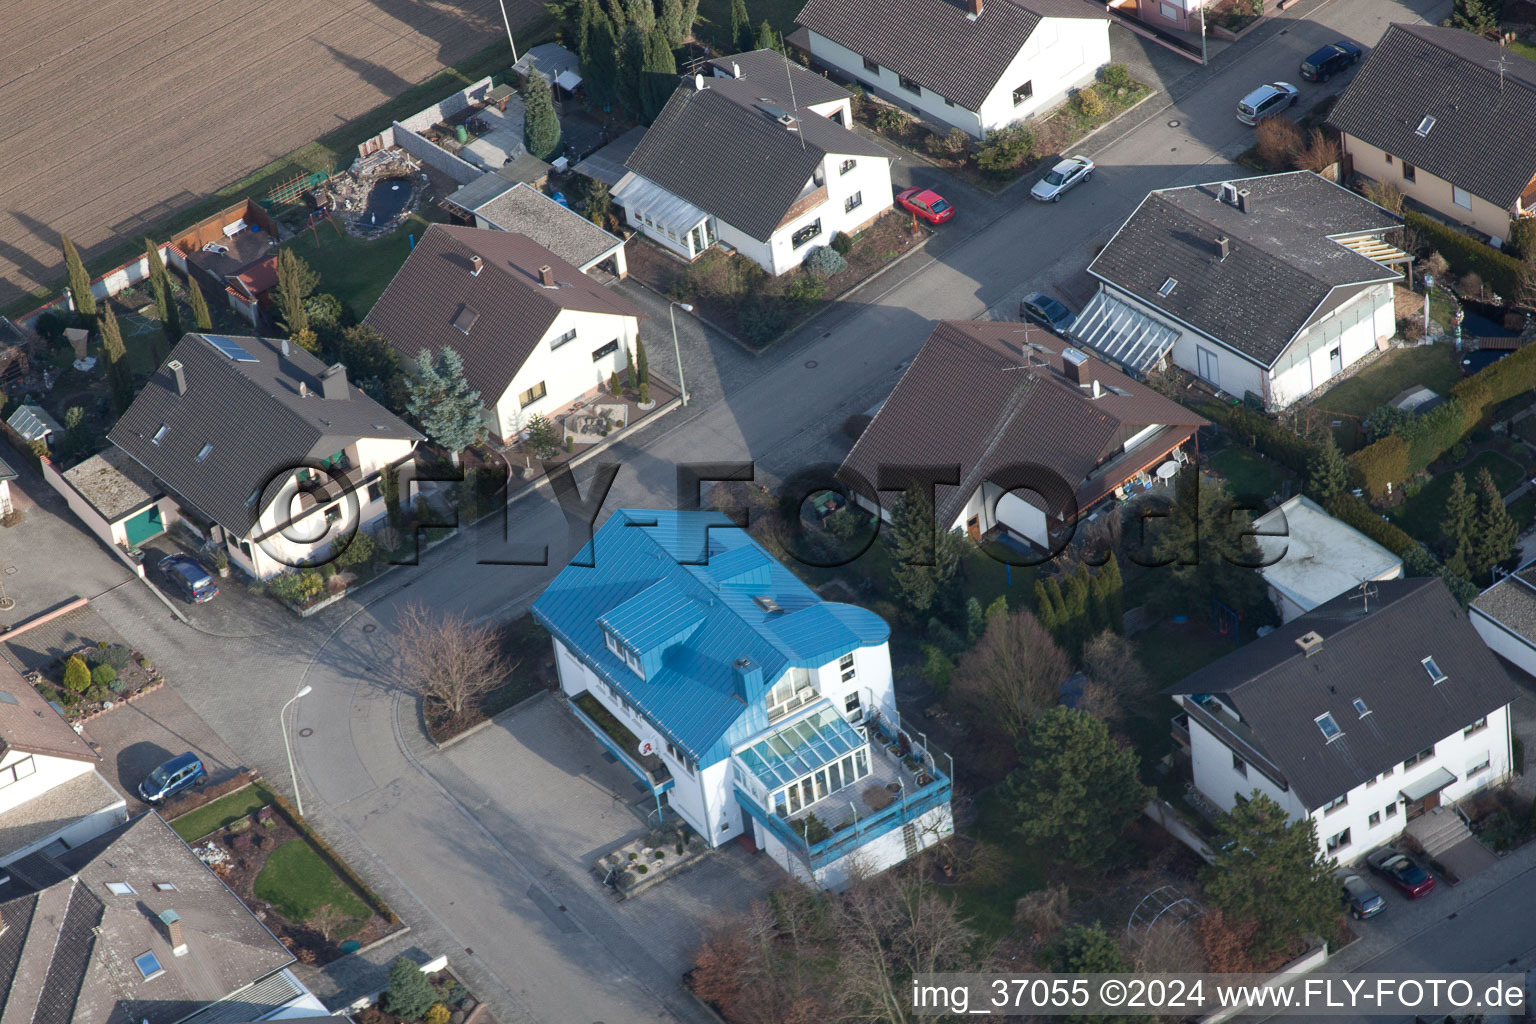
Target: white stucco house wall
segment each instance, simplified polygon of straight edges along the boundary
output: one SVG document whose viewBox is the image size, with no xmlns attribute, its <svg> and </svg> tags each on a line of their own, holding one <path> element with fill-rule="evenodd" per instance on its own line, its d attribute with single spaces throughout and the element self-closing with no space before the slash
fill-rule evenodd
<svg viewBox="0 0 1536 1024">
<path fill-rule="evenodd" d="M 810 0 L 796 19 L 801 29 L 790 38 L 818 64 L 932 123 L 959 128 L 975 137 L 1052 110 L 1077 89 L 1093 82 L 1099 69 L 1110 62 L 1109 19 L 1091 4 L 1073 0 Z"/>
<path fill-rule="evenodd" d="M 1320 851 L 1346 865 L 1398 836 L 1411 820 L 1507 780 L 1513 770 L 1509 705 L 1520 693 L 1491 651 L 1484 645 L 1442 582 L 1430 578 L 1382 580 L 1368 605 L 1349 594 L 1337 597 L 1192 675 L 1170 690 L 1181 711 L 1174 719 L 1174 738 L 1188 757 L 1194 785 L 1213 805 L 1228 811 L 1256 790 L 1275 800 L 1291 817 L 1315 820 Z"/>
<path fill-rule="evenodd" d="M 856 234 L 892 206 L 889 152 L 853 130 L 849 92 L 766 49 L 722 58 L 678 88 L 626 161 L 626 172 L 612 192 L 629 226 L 688 261 L 717 246 L 742 254 L 776 276 L 797 268 L 814 248 L 829 245 L 836 233 Z"/>
<path fill-rule="evenodd" d="M 363 322 L 387 338 L 408 370 L 423 349 L 437 355 L 450 347 L 462 357 L 466 382 L 481 395 L 487 429 L 492 436 L 508 444 L 518 439 L 535 413 L 555 423 L 579 400 L 595 395 L 614 373 L 624 371 L 640 339 L 639 310 L 617 293 L 531 239 L 512 231 L 431 225 Z"/>
<path fill-rule="evenodd" d="M 567 565 L 534 604 L 533 615 L 552 635 L 560 684 L 573 713 L 603 746 L 653 794 L 661 819 L 679 818 L 713 847 L 743 837 L 799 879 L 820 886 L 839 888 L 856 875 L 885 869 L 942 840 L 954 831 L 950 803 L 952 764 L 902 723 L 893 690 L 887 623 L 860 607 L 823 601 L 720 513 L 619 510 L 595 533 L 591 565 Z"/>
<path fill-rule="evenodd" d="M 1232 397 L 1254 396 L 1271 410 L 1287 407 L 1338 377 L 1350 366 L 1388 343 L 1396 331 L 1392 289 L 1409 257 L 1386 236 L 1402 225 L 1398 216 L 1313 173 L 1299 171 L 1152 191 L 1087 268 L 1100 287 L 1070 330 L 1076 340 L 1136 374 L 1152 373 L 1172 363 Z"/>
</svg>

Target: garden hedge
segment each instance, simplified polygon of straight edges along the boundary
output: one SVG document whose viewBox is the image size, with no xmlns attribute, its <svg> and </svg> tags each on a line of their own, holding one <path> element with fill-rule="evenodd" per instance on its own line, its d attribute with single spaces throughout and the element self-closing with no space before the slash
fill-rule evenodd
<svg viewBox="0 0 1536 1024">
<path fill-rule="evenodd" d="M 1331 515 L 1364 534 L 1399 557 L 1404 557 L 1407 552 L 1419 546 L 1419 542 L 1401 529 L 1373 511 L 1365 501 L 1350 494 L 1340 494 L 1328 503 L 1328 510 Z"/>
<path fill-rule="evenodd" d="M 1404 216 L 1405 224 L 1420 235 L 1434 251 L 1438 251 L 1445 259 L 1454 273 L 1464 275 L 1469 272 L 1476 272 L 1486 285 L 1501 296 L 1510 297 L 1517 293 L 1521 266 L 1519 261 L 1475 239 L 1461 231 L 1416 211 L 1405 211 Z"/>
<path fill-rule="evenodd" d="M 1273 459 L 1305 479 L 1309 473 L 1311 462 L 1319 450 L 1318 445 L 1281 426 L 1264 414 L 1242 405 L 1234 405 L 1217 402 L 1205 402 L 1195 411 L 1247 439 L 1256 450 Z"/>
</svg>

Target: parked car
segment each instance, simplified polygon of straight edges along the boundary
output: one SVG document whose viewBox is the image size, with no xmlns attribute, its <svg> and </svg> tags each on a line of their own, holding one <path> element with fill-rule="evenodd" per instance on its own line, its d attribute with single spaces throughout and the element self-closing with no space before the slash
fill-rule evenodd
<svg viewBox="0 0 1536 1024">
<path fill-rule="evenodd" d="M 162 802 L 193 786 L 200 786 L 206 782 L 207 773 L 201 760 L 194 753 L 188 752 L 173 758 L 154 769 L 138 787 L 139 794 L 145 801 L 153 804 Z"/>
<path fill-rule="evenodd" d="M 1256 125 L 1262 120 L 1280 113 L 1296 103 L 1299 95 L 1299 90 L 1295 85 L 1284 82 L 1276 82 L 1259 87 L 1248 94 L 1237 104 L 1237 119 L 1244 124 Z"/>
<path fill-rule="evenodd" d="M 1061 160 L 1041 179 L 1031 188 L 1031 196 L 1037 200 L 1054 202 L 1059 200 L 1064 193 L 1077 185 L 1089 181 L 1096 165 L 1090 158 L 1079 154 Z"/>
<path fill-rule="evenodd" d="M 1428 872 L 1395 847 L 1387 846 L 1374 851 L 1367 856 L 1367 862 L 1372 869 L 1410 899 L 1418 899 L 1430 893 L 1435 887 L 1435 880 Z"/>
<path fill-rule="evenodd" d="M 1064 304 L 1042 293 L 1037 292 L 1024 296 L 1020 302 L 1019 311 L 1020 320 L 1032 322 L 1041 326 L 1064 338 L 1075 321 L 1075 316 Z"/>
<path fill-rule="evenodd" d="M 931 190 L 913 186 L 899 192 L 896 197 L 897 203 L 911 213 L 935 225 L 941 224 L 951 219 L 954 213 L 954 208 L 949 202 L 937 193 Z"/>
<path fill-rule="evenodd" d="M 1357 920 L 1373 917 L 1382 912 L 1386 905 L 1384 898 L 1362 876 L 1353 874 L 1343 879 L 1343 897 L 1353 917 Z"/>
<path fill-rule="evenodd" d="M 1345 41 L 1337 41 L 1327 45 L 1310 55 L 1302 61 L 1299 71 L 1303 79 L 1316 82 L 1327 82 L 1333 75 L 1345 70 L 1360 60 L 1362 53 L 1361 48 Z"/>
<path fill-rule="evenodd" d="M 158 568 L 167 585 L 190 603 L 206 603 L 218 595 L 219 589 L 213 577 L 191 556 L 179 553 L 167 556 L 158 563 Z"/>
</svg>

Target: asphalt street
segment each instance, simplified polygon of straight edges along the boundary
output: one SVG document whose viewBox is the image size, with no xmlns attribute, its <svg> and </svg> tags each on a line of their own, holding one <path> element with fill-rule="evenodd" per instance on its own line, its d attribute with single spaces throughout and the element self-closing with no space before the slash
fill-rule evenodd
<svg viewBox="0 0 1536 1024">
<path fill-rule="evenodd" d="M 701 1020 L 670 969 L 643 954 L 645 933 L 588 892 L 562 856 L 541 849 L 539 815 L 501 798 L 492 825 L 473 782 L 420 742 L 411 703 L 391 682 L 393 620 L 404 604 L 417 602 L 474 616 L 508 617 L 523 610 L 575 548 L 567 519 L 546 489 L 512 505 L 505 524 L 484 523 L 316 618 L 274 629 L 192 629 L 177 621 L 140 587 L 117 587 L 97 600 L 98 611 L 162 665 L 188 703 L 252 765 L 285 790 L 291 788 L 276 711 L 302 684 L 315 689 L 291 711 L 300 792 L 311 820 L 413 926 L 411 939 L 427 956 L 444 951 L 505 1022 Z M 1336 37 L 1374 44 L 1389 22 L 1442 17 L 1449 0 L 1333 0 L 1296 7 L 1221 55 L 1213 68 L 1192 70 L 1082 148 L 1101 166 L 1093 181 L 1055 205 L 1031 202 L 1026 183 L 961 211 L 928 246 L 826 312 L 765 355 L 754 357 L 688 317 L 678 324 L 691 403 L 604 454 L 620 468 L 601 515 L 621 507 L 675 504 L 678 463 L 751 460 L 769 484 L 838 452 L 830 441 L 847 415 L 867 410 L 886 395 L 937 319 L 1006 318 L 1021 294 L 1072 279 L 1150 189 L 1240 176 L 1230 159 L 1250 144 L 1253 133 L 1232 116 L 1237 99 L 1258 83 L 1294 79 L 1300 57 Z M 1536 907 L 1495 900 L 1479 906 L 1469 942 L 1520 932 Z M 626 285 L 650 310 L 652 366 L 664 372 L 665 304 Z M 488 564 L 529 546 L 548 547 L 547 566 Z M 1313 103 L 1346 83 L 1303 84 L 1303 103 Z M 587 496 L 596 466 L 588 463 L 575 476 Z M 1426 940 L 1419 954 L 1428 962 L 1444 951 Z M 546 910 L 552 902 L 568 908 L 555 921 Z"/>
</svg>

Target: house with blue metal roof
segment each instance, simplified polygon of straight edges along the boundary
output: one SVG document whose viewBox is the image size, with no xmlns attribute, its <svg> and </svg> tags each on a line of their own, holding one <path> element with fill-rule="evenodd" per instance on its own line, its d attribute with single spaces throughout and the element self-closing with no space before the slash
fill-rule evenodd
<svg viewBox="0 0 1536 1024">
<path fill-rule="evenodd" d="M 619 510 L 595 533 L 591 546 L 558 575 L 534 604 L 533 615 L 552 635 L 561 687 L 572 712 L 610 753 L 652 791 L 660 815 L 675 814 L 714 846 L 743 837 L 798 877 L 823 886 L 839 886 L 854 872 L 882 871 L 951 833 L 951 763 L 936 757 L 920 734 L 903 729 L 893 692 L 887 622 L 861 607 L 824 600 L 722 514 L 710 511 Z"/>
</svg>

